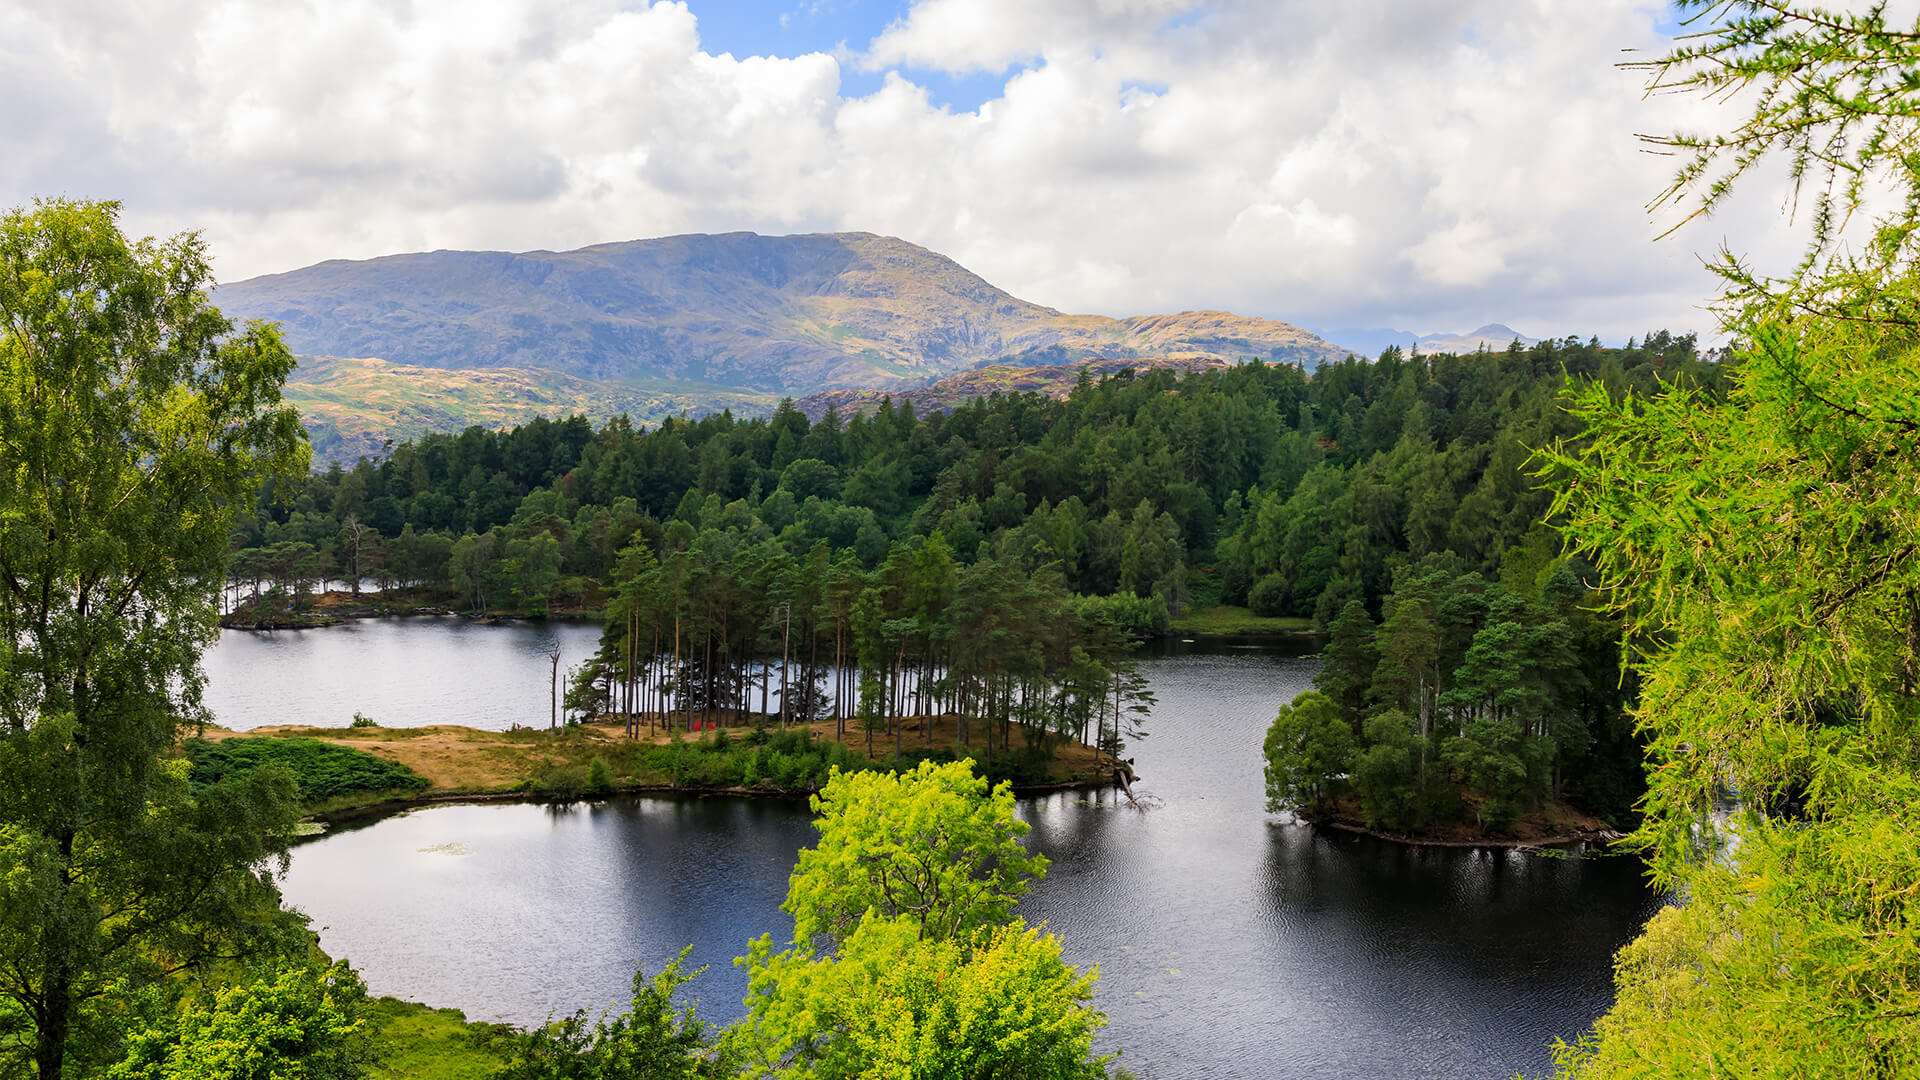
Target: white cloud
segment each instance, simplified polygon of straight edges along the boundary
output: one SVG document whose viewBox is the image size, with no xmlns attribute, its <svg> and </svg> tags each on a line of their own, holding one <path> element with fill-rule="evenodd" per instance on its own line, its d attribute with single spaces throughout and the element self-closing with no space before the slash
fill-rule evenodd
<svg viewBox="0 0 1920 1080">
<path fill-rule="evenodd" d="M 1731 234 L 1768 259 L 1795 251 L 1776 215 L 1779 189 L 1764 184 L 1709 224 L 1657 245 L 1642 209 L 1673 163 L 1639 153 L 1631 133 L 1681 126 L 1705 107 L 1670 97 L 1642 103 L 1637 77 L 1613 67 L 1621 48 L 1658 49 L 1656 0 L 1345 0 L 922 0 L 858 53 L 739 59 L 703 51 L 696 15 L 681 3 L 336 0 L 281 4 L 173 0 L 52 1 L 0 9 L 0 206 L 48 193 L 124 199 L 128 226 L 153 233 L 203 227 L 226 280 L 342 257 L 441 247 L 545 249 L 687 231 L 860 229 L 898 235 L 947 254 L 1017 295 L 1067 310 L 1125 314 L 1215 306 L 1311 324 L 1461 330 L 1500 318 L 1529 333 L 1626 335 L 1657 326 L 1709 328 L 1696 303 L 1713 288 L 1692 254 Z M 972 112 L 943 107 L 915 79 L 927 72 L 1008 72 L 1001 95 Z M 873 94 L 842 97 L 843 62 L 890 72 Z"/>
<path fill-rule="evenodd" d="M 1200 8 L 1202 0 L 1056 0 L 1039 4 L 1030 0 L 919 0 L 905 17 L 894 22 L 871 44 L 863 63 L 878 68 L 900 65 L 957 73 L 1002 71 L 1008 64 L 1050 55 L 1059 50 L 1078 50 L 1095 41 L 1104 47 L 1137 46 L 1171 20 Z"/>
</svg>

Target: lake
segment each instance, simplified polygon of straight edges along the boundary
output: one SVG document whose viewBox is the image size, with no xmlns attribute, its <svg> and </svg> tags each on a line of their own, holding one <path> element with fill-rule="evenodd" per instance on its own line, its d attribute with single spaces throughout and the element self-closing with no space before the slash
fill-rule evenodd
<svg viewBox="0 0 1920 1080">
<path fill-rule="evenodd" d="M 1112 1019 L 1101 1041 L 1140 1077 L 1499 1078 L 1548 1068 L 1550 1039 L 1576 1037 L 1611 1000 L 1610 958 L 1660 903 L 1631 859 L 1412 849 L 1286 823 L 1264 813 L 1259 743 L 1275 709 L 1309 686 L 1318 661 L 1267 644 L 1207 642 L 1144 661 L 1157 700 L 1146 739 L 1132 746 L 1146 810 L 1107 795 L 1065 794 L 1021 801 L 1030 841 L 1053 865 L 1019 912 L 1062 936 L 1069 961 L 1102 968 L 1096 1002 Z M 655 970 L 686 944 L 709 970 L 688 988 L 710 1020 L 739 1016 L 745 980 L 731 962 L 758 933 L 784 939 L 792 927 L 778 907 L 796 851 L 812 838 L 801 802 L 722 798 L 632 798 L 561 808 L 522 804 L 435 806 L 299 846 L 283 885 L 289 902 L 310 914 L 328 952 L 353 960 L 374 990 L 522 1024 L 625 1000 L 635 962 Z M 264 636 L 229 632 L 208 658 L 210 706 L 231 727 L 286 720 L 342 724 L 356 709 L 387 723 L 459 722 L 489 727 L 545 720 L 549 642 L 582 657 L 592 648 L 592 627 L 553 625 L 474 626 L 450 620 L 397 620 Z"/>
<path fill-rule="evenodd" d="M 547 650 L 560 646 L 563 683 L 567 666 L 585 661 L 598 648 L 598 624 L 566 621 L 477 624 L 465 618 L 421 616 L 346 622 L 332 627 L 264 632 L 225 630 L 203 661 L 208 680 L 205 702 L 220 725 L 241 730 L 274 723 L 345 727 L 357 711 L 383 725 L 400 727 L 442 723 L 503 731 L 515 723 L 546 726 L 551 719 L 552 667 Z"/>
</svg>

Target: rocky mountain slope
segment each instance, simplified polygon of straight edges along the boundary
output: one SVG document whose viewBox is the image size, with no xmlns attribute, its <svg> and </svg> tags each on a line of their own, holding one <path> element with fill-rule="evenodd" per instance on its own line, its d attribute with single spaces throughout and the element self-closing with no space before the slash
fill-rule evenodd
<svg viewBox="0 0 1920 1080">
<path fill-rule="evenodd" d="M 1424 353 L 1471 353 L 1483 348 L 1493 351 L 1505 350 L 1516 339 L 1523 347 L 1539 343 L 1539 339 L 1523 335 L 1502 323 L 1489 323 L 1469 332 L 1458 334 L 1430 334 L 1418 338 L 1418 349 Z"/>
<path fill-rule="evenodd" d="M 769 413 L 777 402 L 774 395 L 722 387 L 653 380 L 585 380 L 554 371 L 504 367 L 458 371 L 392 363 L 372 358 L 303 357 L 284 394 L 298 408 L 312 441 L 316 461 L 349 463 L 361 456 L 380 456 L 388 444 L 430 432 L 459 431 L 476 424 L 490 428 L 510 427 L 536 418 L 583 414 L 598 424 L 622 413 L 639 422 L 654 422 L 670 415 L 701 414 L 729 407 L 741 416 Z"/>
<path fill-rule="evenodd" d="M 316 433 L 331 457 L 430 427 L 511 421 L 524 406 L 597 414 L 610 404 L 643 401 L 636 418 L 684 408 L 695 411 L 838 388 L 907 389 L 988 364 L 1057 365 L 1089 359 L 1190 358 L 1235 362 L 1251 357 L 1308 364 L 1345 357 L 1345 350 L 1291 324 L 1212 311 L 1116 318 L 1067 314 L 1014 297 L 937 253 L 894 238 L 857 233 L 772 237 L 733 232 L 603 244 L 566 252 L 429 252 L 323 264 L 221 286 L 213 299 L 230 316 L 278 321 L 294 351 L 304 357 L 378 358 L 304 362 L 289 391 L 296 402 L 324 408 Z"/>
</svg>

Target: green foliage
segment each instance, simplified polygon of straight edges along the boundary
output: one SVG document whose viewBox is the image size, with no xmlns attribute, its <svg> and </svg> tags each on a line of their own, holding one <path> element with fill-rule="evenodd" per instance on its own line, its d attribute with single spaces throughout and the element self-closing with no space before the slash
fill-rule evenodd
<svg viewBox="0 0 1920 1080">
<path fill-rule="evenodd" d="M 126 1056 L 104 1072 L 104 1080 L 357 1080 L 368 1075 L 372 1046 L 365 1014 L 366 993 L 359 979 L 343 961 L 329 968 L 295 967 L 215 991 L 207 1002 L 189 1002 L 159 1025 L 128 1036 Z"/>
<path fill-rule="evenodd" d="M 1920 785 L 1912 749 L 1920 735 L 1913 680 L 1920 575 L 1904 523 L 1920 516 L 1920 472 L 1912 465 L 1912 417 L 1920 415 L 1920 344 L 1909 329 L 1840 321 L 1761 329 L 1730 401 L 1718 407 L 1683 389 L 1646 401 L 1582 394 L 1574 405 L 1595 431 L 1586 455 L 1556 457 L 1570 531 L 1618 588 L 1615 612 L 1645 651 L 1637 666 L 1653 779 L 1636 845 L 1649 854 L 1658 881 L 1689 893 L 1687 909 L 1657 925 L 1621 969 L 1622 996 L 1587 1055 L 1568 1058 L 1580 1076 L 1703 1075 L 1719 1060 L 1862 1063 L 1890 1076 L 1920 1070 L 1920 944 L 1913 842 Z M 1723 791 L 1739 792 L 1741 808 L 1723 824 L 1712 812 Z M 1664 993 L 1682 978 L 1693 984 L 1685 994 Z M 1668 1028 L 1690 1032 L 1683 1045 Z"/>
<path fill-rule="evenodd" d="M 1368 827 L 1407 831 L 1438 821 L 1450 820 L 1450 815 L 1436 813 L 1422 796 L 1440 781 L 1423 766 L 1427 740 L 1415 734 L 1410 717 L 1396 709 L 1369 716 L 1364 725 L 1364 751 L 1357 755 L 1352 782 L 1359 794 L 1363 816 Z"/>
<path fill-rule="evenodd" d="M 605 794 L 613 791 L 613 783 L 608 764 L 602 756 L 594 755 L 589 762 L 584 787 L 586 793 L 596 795 Z"/>
<path fill-rule="evenodd" d="M 835 772 L 825 787 L 810 799 L 820 840 L 800 854 L 783 908 L 795 917 L 794 942 L 804 945 L 820 936 L 837 941 L 850 934 L 867 912 L 908 918 L 924 938 L 963 938 L 1006 921 L 1014 904 L 1048 865 L 1044 856 L 1028 853 L 1018 839 L 1030 828 L 1013 816 L 1013 796 L 1008 784 L 989 787 L 965 762 L 946 764 L 922 762 L 909 773 Z"/>
<path fill-rule="evenodd" d="M 1351 768 L 1355 751 L 1353 731 L 1335 703 L 1320 692 L 1309 691 L 1297 696 L 1291 704 L 1282 706 L 1265 739 L 1267 810 L 1274 811 L 1318 808 L 1335 792 Z"/>
<path fill-rule="evenodd" d="M 533 792 L 554 800 L 564 802 L 578 799 L 588 791 L 588 771 L 578 765 L 549 761 L 542 765 L 529 780 L 526 787 Z"/>
<path fill-rule="evenodd" d="M 356 710 L 349 725 L 350 728 L 378 728 L 377 722 L 361 713 Z"/>
<path fill-rule="evenodd" d="M 1885 3 L 1833 10 L 1786 0 L 1676 0 L 1696 30 L 1659 59 L 1628 65 L 1647 72 L 1649 93 L 1691 92 L 1739 101 L 1745 117 L 1730 132 L 1680 133 L 1646 140 L 1666 147 L 1683 160 L 1671 184 L 1653 203 L 1654 208 L 1695 202 L 1680 224 L 1720 207 L 1742 177 L 1765 161 L 1785 159 L 1792 179 L 1794 206 L 1808 192 L 1808 248 L 1796 272 L 1785 278 L 1766 277 L 1726 249 L 1712 268 L 1724 279 L 1723 319 L 1744 333 L 1753 331 L 1762 311 L 1790 311 L 1913 325 L 1920 310 L 1913 287 L 1888 287 L 1909 275 L 1916 264 L 1920 162 L 1910 150 L 1920 133 L 1920 101 L 1912 77 L 1920 58 L 1920 20 L 1905 29 L 1886 18 Z M 1847 244 L 1847 225 L 1878 212 L 1866 234 Z"/>
<path fill-rule="evenodd" d="M 678 785 L 693 787 L 741 787 L 794 792 L 816 789 L 825 784 L 833 770 L 851 771 L 874 766 L 838 741 L 812 740 L 804 730 L 781 732 L 754 731 L 739 740 L 726 739 L 724 730 L 705 740 L 674 740 L 662 745 L 640 747 L 636 763 Z"/>
<path fill-rule="evenodd" d="M 470 1080 L 477 1077 L 492 1077 L 505 1063 L 506 1047 L 512 1042 L 513 1030 L 503 1024 L 469 1023 L 457 1009 L 436 1009 L 383 996 L 366 1003 L 363 1012 L 373 1044 L 374 1076 L 383 1080 Z"/>
<path fill-rule="evenodd" d="M 739 1067 L 732 1049 L 709 1038 L 707 1025 L 697 1019 L 693 1005 L 677 1006 L 673 1000 L 680 987 L 699 975 L 705 968 L 689 973 L 681 970 L 691 946 L 649 979 L 643 969 L 635 971 L 631 1004 L 626 1012 L 589 1022 L 584 1010 L 508 1039 L 506 1065 L 496 1074 L 497 1080 L 702 1080 L 735 1076 Z"/>
<path fill-rule="evenodd" d="M 770 934 L 755 941 L 738 963 L 749 970 L 748 1017 L 729 1038 L 760 1075 L 797 1078 L 1010 1076 L 1104 1078 L 1107 1059 L 1092 1055 L 1091 1039 L 1106 1019 L 1089 1005 L 1096 972 L 1081 975 L 1061 960 L 1059 941 L 1011 918 L 1011 906 L 1047 865 L 1018 842 L 1027 827 L 1013 817 L 1011 794 L 1004 785 L 989 791 L 964 763 L 922 763 L 908 774 L 837 774 L 814 801 L 821 842 L 801 852 L 784 907 L 795 916 L 794 947 L 775 955 Z"/>
<path fill-rule="evenodd" d="M 0 590 L 0 990 L 26 1022 L 0 1040 L 0 1070 L 54 1080 L 85 1067 L 113 1043 L 113 1002 L 177 969 L 292 943 L 265 865 L 290 840 L 295 819 L 292 785 L 283 775 L 242 778 L 190 793 L 184 764 L 168 761 L 179 738 L 204 719 L 198 658 L 216 634 L 215 606 L 236 513 L 264 476 L 298 477 L 308 461 L 296 414 L 280 404 L 280 386 L 295 362 L 273 330 L 257 325 L 237 329 L 206 302 L 212 275 L 197 237 L 131 242 L 119 231 L 117 204 L 55 200 L 0 216 Z"/>
<path fill-rule="evenodd" d="M 1606 729 L 1623 704 L 1623 691 L 1610 676 L 1618 662 L 1607 627 L 1588 609 L 1590 591 L 1579 579 L 1583 561 L 1542 555 L 1534 569 L 1502 574 L 1502 584 L 1490 585 L 1477 573 L 1458 573 L 1458 559 L 1440 554 L 1400 567 L 1377 628 L 1358 601 L 1348 603 L 1334 619 L 1314 691 L 1282 710 L 1267 738 L 1268 805 L 1319 817 L 1348 811 L 1338 800 L 1351 792 L 1369 827 L 1413 832 L 1451 823 L 1471 808 L 1483 832 L 1503 833 L 1531 808 L 1566 796 L 1595 813 L 1618 813 L 1622 799 L 1588 800 L 1586 788 L 1562 783 L 1566 775 L 1625 773 L 1635 764 L 1639 745 Z"/>
<path fill-rule="evenodd" d="M 758 1059 L 766 1075 L 817 1079 L 1011 1076 L 1067 1080 L 1104 1078 L 1111 1056 L 1094 1056 L 1090 1043 L 1106 1018 L 1089 1005 L 1097 972 L 1079 973 L 1061 960 L 1059 940 L 1015 921 L 987 931 L 976 943 L 923 937 L 913 918 L 868 915 L 828 958 L 797 951 L 768 958 L 764 937 L 746 960 L 752 965 L 748 1024 L 735 1039 Z"/>
<path fill-rule="evenodd" d="M 184 755 L 191 764 L 190 780 L 197 790 L 269 765 L 285 769 L 293 778 L 301 801 L 314 803 L 350 794 L 419 791 L 428 786 L 428 780 L 406 766 L 363 751 L 304 737 L 208 740 L 192 739 L 183 744 Z"/>
<path fill-rule="evenodd" d="M 356 557 L 369 574 L 425 586 L 462 605 L 543 611 L 562 581 L 577 580 L 585 604 L 609 588 L 616 554 L 638 535 L 662 560 L 711 532 L 728 534 L 736 552 L 771 542 L 799 560 L 819 541 L 875 569 L 897 544 L 942 533 L 961 568 L 990 556 L 1027 575 L 1052 567 L 1068 594 L 1159 600 L 1176 618 L 1187 604 L 1243 604 L 1259 580 L 1263 611 L 1330 621 L 1351 597 L 1376 607 L 1396 558 L 1451 549 L 1484 573 L 1531 527 L 1546 503 L 1521 470 L 1528 451 L 1574 429 L 1551 402 L 1564 372 L 1642 387 L 1679 377 L 1716 378 L 1692 356 L 1691 340 L 1658 333 L 1626 351 L 1566 339 L 1519 351 L 1324 363 L 1309 376 L 1290 364 L 1247 364 L 1182 374 L 1173 369 L 1122 373 L 1087 385 L 1062 402 L 1029 392 L 993 395 L 918 419 L 907 409 L 809 420 L 790 406 L 745 422 L 724 414 L 637 431 L 629 423 L 534 420 L 510 431 L 419 436 L 374 459 L 267 491 L 240 535 L 245 552 L 264 553 L 283 543 L 308 543 L 319 562 L 336 568 L 356 560 L 340 540 L 351 509 L 380 537 Z M 833 650 L 830 625 L 810 622 L 806 638 Z M 1130 632 L 1159 626 L 1152 615 L 1115 620 Z M 267 580 L 258 570 L 236 578 L 237 592 Z"/>
<path fill-rule="evenodd" d="M 1920 32 L 1887 25 L 1881 5 L 1837 14 L 1788 2 L 1690 3 L 1707 27 L 1654 65 L 1655 85 L 1743 95 L 1752 111 L 1729 133 L 1674 140 L 1692 153 L 1671 191 L 1715 206 L 1747 170 L 1784 151 L 1796 181 L 1812 178 L 1816 192 L 1808 257 L 1789 280 L 1768 280 L 1725 258 L 1725 322 L 1744 361 L 1724 403 L 1683 384 L 1644 398 L 1589 389 L 1571 395 L 1588 443 L 1543 456 L 1568 533 L 1602 571 L 1612 614 L 1638 651 L 1639 725 L 1649 741 L 1650 779 L 1644 822 L 1630 842 L 1649 856 L 1656 881 L 1685 895 L 1686 904 L 1660 913 L 1616 961 L 1616 1005 L 1578 1045 L 1560 1047 L 1561 1074 L 1581 1078 L 1756 1076 L 1894 1077 L 1920 1071 L 1920 758 L 1920 566 L 1912 539 L 1920 511 L 1920 335 L 1916 333 L 1920 165 L 1911 152 L 1920 105 L 1912 68 Z M 1876 185 L 1896 193 L 1857 255 L 1838 255 L 1842 219 Z"/>
<path fill-rule="evenodd" d="M 1082 620 L 1103 622 L 1121 637 L 1131 639 L 1146 639 L 1164 634 L 1170 627 L 1170 618 L 1166 601 L 1162 596 L 1144 597 L 1125 592 L 1103 597 L 1082 597 L 1077 600 L 1078 613 Z"/>
</svg>

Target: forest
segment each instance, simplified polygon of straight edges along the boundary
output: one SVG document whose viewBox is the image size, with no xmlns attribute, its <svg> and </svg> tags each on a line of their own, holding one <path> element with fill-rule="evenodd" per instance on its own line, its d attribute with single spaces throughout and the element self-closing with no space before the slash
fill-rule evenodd
<svg viewBox="0 0 1920 1080">
<path fill-rule="evenodd" d="M 1350 796 L 1381 823 L 1474 811 L 1488 824 L 1543 792 L 1601 792 L 1618 773 L 1591 767 L 1614 704 L 1629 713 L 1647 765 L 1633 850 L 1675 897 L 1616 958 L 1614 1006 L 1557 1058 L 1566 1077 L 1912 1076 L 1920 1071 L 1920 561 L 1920 333 L 1919 37 L 1873 7 L 1836 13 L 1779 0 L 1676 0 L 1704 28 L 1642 66 L 1655 93 L 1751 90 L 1731 131 L 1651 140 L 1680 156 L 1674 186 L 1655 203 L 1711 212 L 1750 171 L 1782 157 L 1811 206 L 1807 255 L 1777 278 L 1724 251 L 1719 314 L 1733 357 L 1712 363 L 1663 333 L 1614 351 L 1570 340 L 1463 357 L 1384 356 L 1314 371 L 1255 364 L 1203 376 L 1091 379 L 1064 402 L 1002 396 L 926 419 L 890 403 L 871 416 L 675 422 L 647 432 L 566 421 L 435 438 L 317 477 L 281 387 L 296 362 L 271 325 L 236 326 L 206 303 L 212 268 L 198 236 L 129 242 L 114 204 L 50 200 L 0 216 L 0 438 L 10 451 L 0 493 L 0 1064 L 35 1077 L 366 1076 L 372 1067 L 365 988 L 346 962 L 327 964 L 275 883 L 299 824 L 299 784 L 286 764 L 196 772 L 186 745 L 207 720 L 199 658 L 218 635 L 214 598 L 297 607 L 322 576 L 418 588 L 476 612 L 600 611 L 610 631 L 584 691 L 711 713 L 745 700 L 747 678 L 795 649 L 839 659 L 802 676 L 801 706 L 881 725 L 919 697 L 985 716 L 1058 709 L 1078 652 L 1122 689 L 1122 642 L 1205 602 L 1309 617 L 1327 633 L 1326 672 L 1278 718 L 1268 745 L 1275 799 L 1303 806 Z M 1045 861 L 1025 851 L 1011 796 L 958 764 L 837 775 L 813 800 L 820 837 L 790 878 L 791 946 L 750 942 L 748 1021 L 715 1039 L 673 1000 L 680 968 L 635 977 L 631 1011 L 513 1033 L 507 1076 L 858 1076 L 876 1058 L 903 1074 L 1104 1075 L 1091 978 L 1061 960 L 1059 940 L 1010 915 Z M 982 673 L 954 640 L 970 586 L 983 604 L 1040 605 L 1049 615 L 1004 631 L 1004 647 L 1042 650 L 1016 673 Z M 1622 699 L 1595 696 L 1601 628 L 1621 645 Z M 770 598 L 749 631 L 724 613 L 750 588 Z M 818 566 L 843 574 L 842 590 L 806 591 Z M 316 777 L 334 766 L 295 748 Z"/>
<path fill-rule="evenodd" d="M 1618 633 L 1593 610 L 1587 583 L 1595 571 L 1584 559 L 1558 557 L 1554 548 L 1510 549 L 1495 581 L 1464 568 L 1457 557 L 1445 552 L 1398 566 L 1378 624 L 1360 600 L 1350 601 L 1329 628 L 1315 687 L 1281 708 L 1265 742 L 1269 809 L 1319 819 L 1340 817 L 1396 834 L 1418 834 L 1443 824 L 1470 820 L 1484 833 L 1505 833 L 1527 811 L 1564 800 L 1612 822 L 1632 821 L 1643 751 L 1627 711 L 1634 699 L 1634 680 L 1621 670 Z"/>
<path fill-rule="evenodd" d="M 404 590 L 478 613 L 600 612 L 606 624 L 601 650 L 572 676 L 572 707 L 694 727 L 726 717 L 832 718 L 836 737 L 876 732 L 903 748 L 902 719 L 932 713 L 957 715 L 960 745 L 985 755 L 1071 737 L 1117 754 L 1143 708 L 1128 643 L 1165 632 L 1182 611 L 1221 603 L 1304 618 L 1323 631 L 1389 617 L 1397 576 L 1443 564 L 1489 585 L 1498 628 L 1515 597 L 1530 613 L 1546 602 L 1563 616 L 1529 616 L 1585 685 L 1612 685 L 1596 673 L 1618 660 L 1607 637 L 1580 620 L 1588 584 L 1543 519 L 1551 496 L 1527 470 L 1533 450 L 1578 434 L 1558 396 L 1570 378 L 1624 397 L 1682 383 L 1718 394 L 1729 365 L 1697 356 L 1692 339 L 1655 331 L 1621 349 L 1570 339 L 1467 355 L 1408 356 L 1398 349 L 1313 370 L 1260 362 L 1183 376 L 1165 371 L 1084 379 L 1064 401 L 1033 394 L 995 395 L 921 418 L 907 401 L 811 422 L 788 403 L 768 418 L 673 420 L 643 431 L 617 420 L 596 431 L 581 418 L 425 437 L 375 459 L 264 487 L 237 531 L 228 595 L 244 611 L 300 605 L 323 578 Z M 1493 825 L 1516 803 L 1563 795 L 1616 821 L 1629 814 L 1635 744 L 1619 720 L 1618 695 L 1604 694 L 1554 720 L 1555 736 L 1527 745 L 1526 784 L 1497 783 Z M 1484 794 L 1511 754 L 1491 750 L 1444 782 Z M 1386 815 L 1408 828 L 1436 819 L 1432 808 Z M 1485 611 L 1455 641 L 1463 655 Z"/>
</svg>

